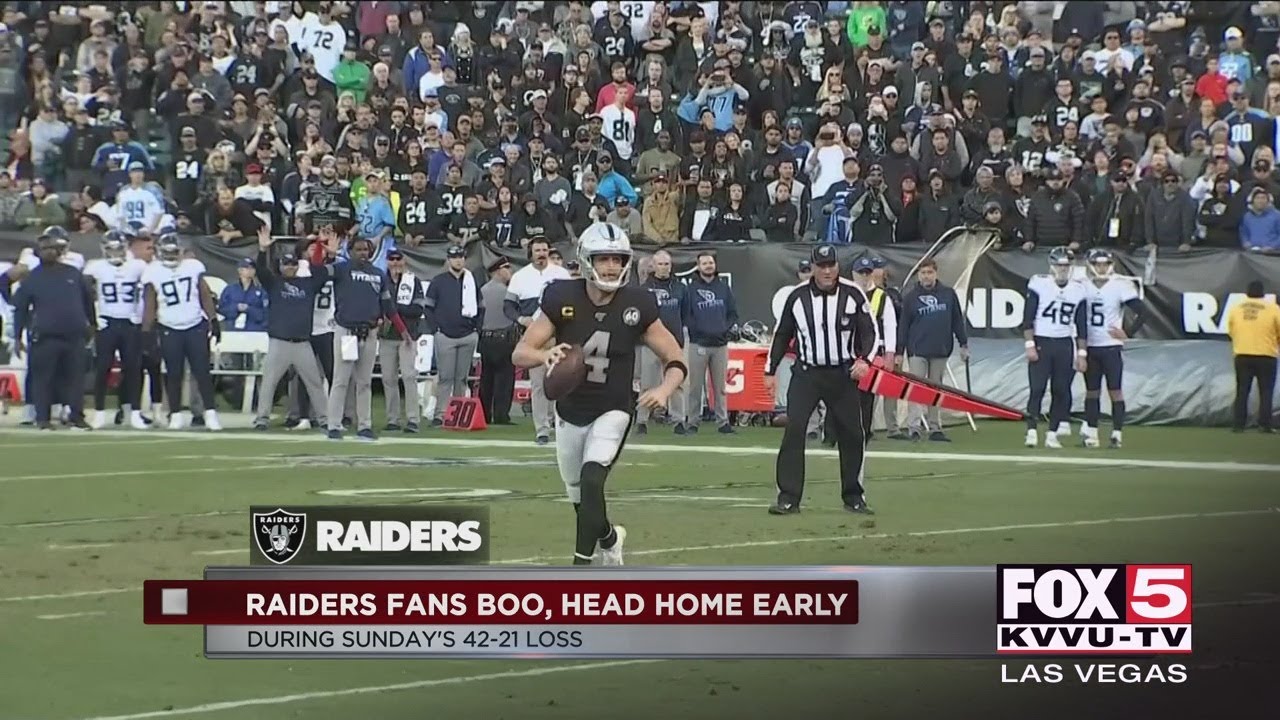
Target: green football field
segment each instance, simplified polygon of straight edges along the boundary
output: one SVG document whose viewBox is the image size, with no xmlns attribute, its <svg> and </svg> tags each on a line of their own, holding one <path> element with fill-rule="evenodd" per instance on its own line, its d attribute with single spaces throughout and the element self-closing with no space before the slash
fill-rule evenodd
<svg viewBox="0 0 1280 720">
<path fill-rule="evenodd" d="M 573 519 L 554 466 L 554 448 L 536 448 L 526 427 L 466 435 L 434 431 L 372 443 L 329 442 L 313 433 L 30 432 L 5 426 L 0 438 L 0 720 L 139 720 L 152 717 L 376 719 L 441 718 L 783 718 L 974 717 L 1018 711 L 1029 717 L 1208 717 L 1263 697 L 1276 676 L 1276 618 L 1280 604 L 1280 438 L 1214 429 L 1131 428 L 1123 450 L 1025 450 L 1020 425 L 994 423 L 953 430 L 954 444 L 873 442 L 868 485 L 875 518 L 841 511 L 834 451 L 811 449 L 805 511 L 799 516 L 769 517 L 778 430 L 750 429 L 728 438 L 712 433 L 680 439 L 664 428 L 630 442 L 610 483 L 612 517 L 630 528 L 626 562 L 645 565 L 990 564 L 1001 562 L 1189 562 L 1195 564 L 1195 648 L 1186 685 L 1171 687 L 1081 686 L 1077 681 L 1041 688 L 1002 684 L 999 661 L 214 661 L 203 659 L 200 628 L 143 626 L 140 587 L 146 578 L 196 578 L 206 566 L 247 564 L 248 505 L 479 502 L 491 506 L 494 562 L 563 564 L 571 553 Z"/>
</svg>

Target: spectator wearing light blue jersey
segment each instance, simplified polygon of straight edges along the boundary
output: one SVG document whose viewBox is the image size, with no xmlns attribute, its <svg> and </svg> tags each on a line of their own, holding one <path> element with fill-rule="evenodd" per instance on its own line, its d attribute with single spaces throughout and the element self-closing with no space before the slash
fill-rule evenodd
<svg viewBox="0 0 1280 720">
<path fill-rule="evenodd" d="M 700 81 L 701 89 L 693 101 L 698 105 L 707 107 L 714 115 L 715 131 L 725 132 L 733 127 L 734 108 L 736 103 L 748 101 L 749 93 L 745 88 L 733 81 L 727 69 L 717 67 L 711 74 Z"/>
<path fill-rule="evenodd" d="M 613 159 L 607 152 L 601 152 L 597 158 L 597 167 L 599 174 L 598 186 L 597 191 L 599 196 L 603 197 L 611 207 L 618 198 L 623 197 L 627 198 L 633 206 L 638 202 L 638 196 L 634 188 L 628 179 L 614 169 L 613 164 Z"/>
<path fill-rule="evenodd" d="M 1244 47 L 1244 39 L 1242 31 L 1237 27 L 1230 27 L 1224 32 L 1225 50 L 1218 56 L 1220 74 L 1229 80 L 1234 78 L 1246 84 L 1252 77 L 1254 70 L 1254 60 L 1251 55 Z"/>
<path fill-rule="evenodd" d="M 396 216 L 390 200 L 385 194 L 383 174 L 375 169 L 366 175 L 366 194 L 356 207 L 356 217 L 360 237 L 369 239 L 374 247 L 371 262 L 381 270 L 387 270 L 387 254 L 395 245 L 393 233 L 396 227 Z"/>
</svg>

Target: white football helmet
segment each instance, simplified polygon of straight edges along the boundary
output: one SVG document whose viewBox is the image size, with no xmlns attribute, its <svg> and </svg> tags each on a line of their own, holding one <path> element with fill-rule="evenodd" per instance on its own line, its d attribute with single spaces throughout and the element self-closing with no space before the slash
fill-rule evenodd
<svg viewBox="0 0 1280 720">
<path fill-rule="evenodd" d="M 577 255 L 584 278 L 602 290 L 609 292 L 616 291 L 627 284 L 633 259 L 633 253 L 628 236 L 622 229 L 615 225 L 603 222 L 597 222 L 586 229 L 579 238 L 577 248 Z M 616 280 L 604 280 L 597 275 L 594 267 L 593 258 L 602 255 L 617 255 L 625 258 L 621 273 Z"/>
</svg>

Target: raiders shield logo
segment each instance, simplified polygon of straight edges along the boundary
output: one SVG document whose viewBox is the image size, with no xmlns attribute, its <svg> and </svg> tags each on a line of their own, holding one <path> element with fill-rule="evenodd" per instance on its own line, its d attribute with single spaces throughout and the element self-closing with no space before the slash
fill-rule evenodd
<svg viewBox="0 0 1280 720">
<path fill-rule="evenodd" d="M 294 558 L 302 547 L 306 529 L 306 513 L 291 513 L 279 508 L 267 513 L 253 513 L 253 534 L 257 547 L 264 557 L 274 564 L 285 564 Z"/>
</svg>

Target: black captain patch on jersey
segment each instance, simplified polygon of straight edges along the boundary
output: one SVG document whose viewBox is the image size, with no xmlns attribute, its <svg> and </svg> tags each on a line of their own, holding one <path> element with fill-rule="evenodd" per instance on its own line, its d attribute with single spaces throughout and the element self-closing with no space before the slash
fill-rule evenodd
<svg viewBox="0 0 1280 720">
<path fill-rule="evenodd" d="M 636 350 L 648 327 L 659 318 L 658 307 L 651 293 L 638 287 L 626 286 L 618 290 L 607 305 L 597 306 L 588 298 L 585 279 L 555 281 L 545 288 L 541 302 L 541 309 L 555 327 L 555 342 L 582 346 L 588 371 L 585 382 L 557 403 L 557 413 L 568 422 L 584 426 L 609 410 L 633 411 L 632 387 Z"/>
</svg>

